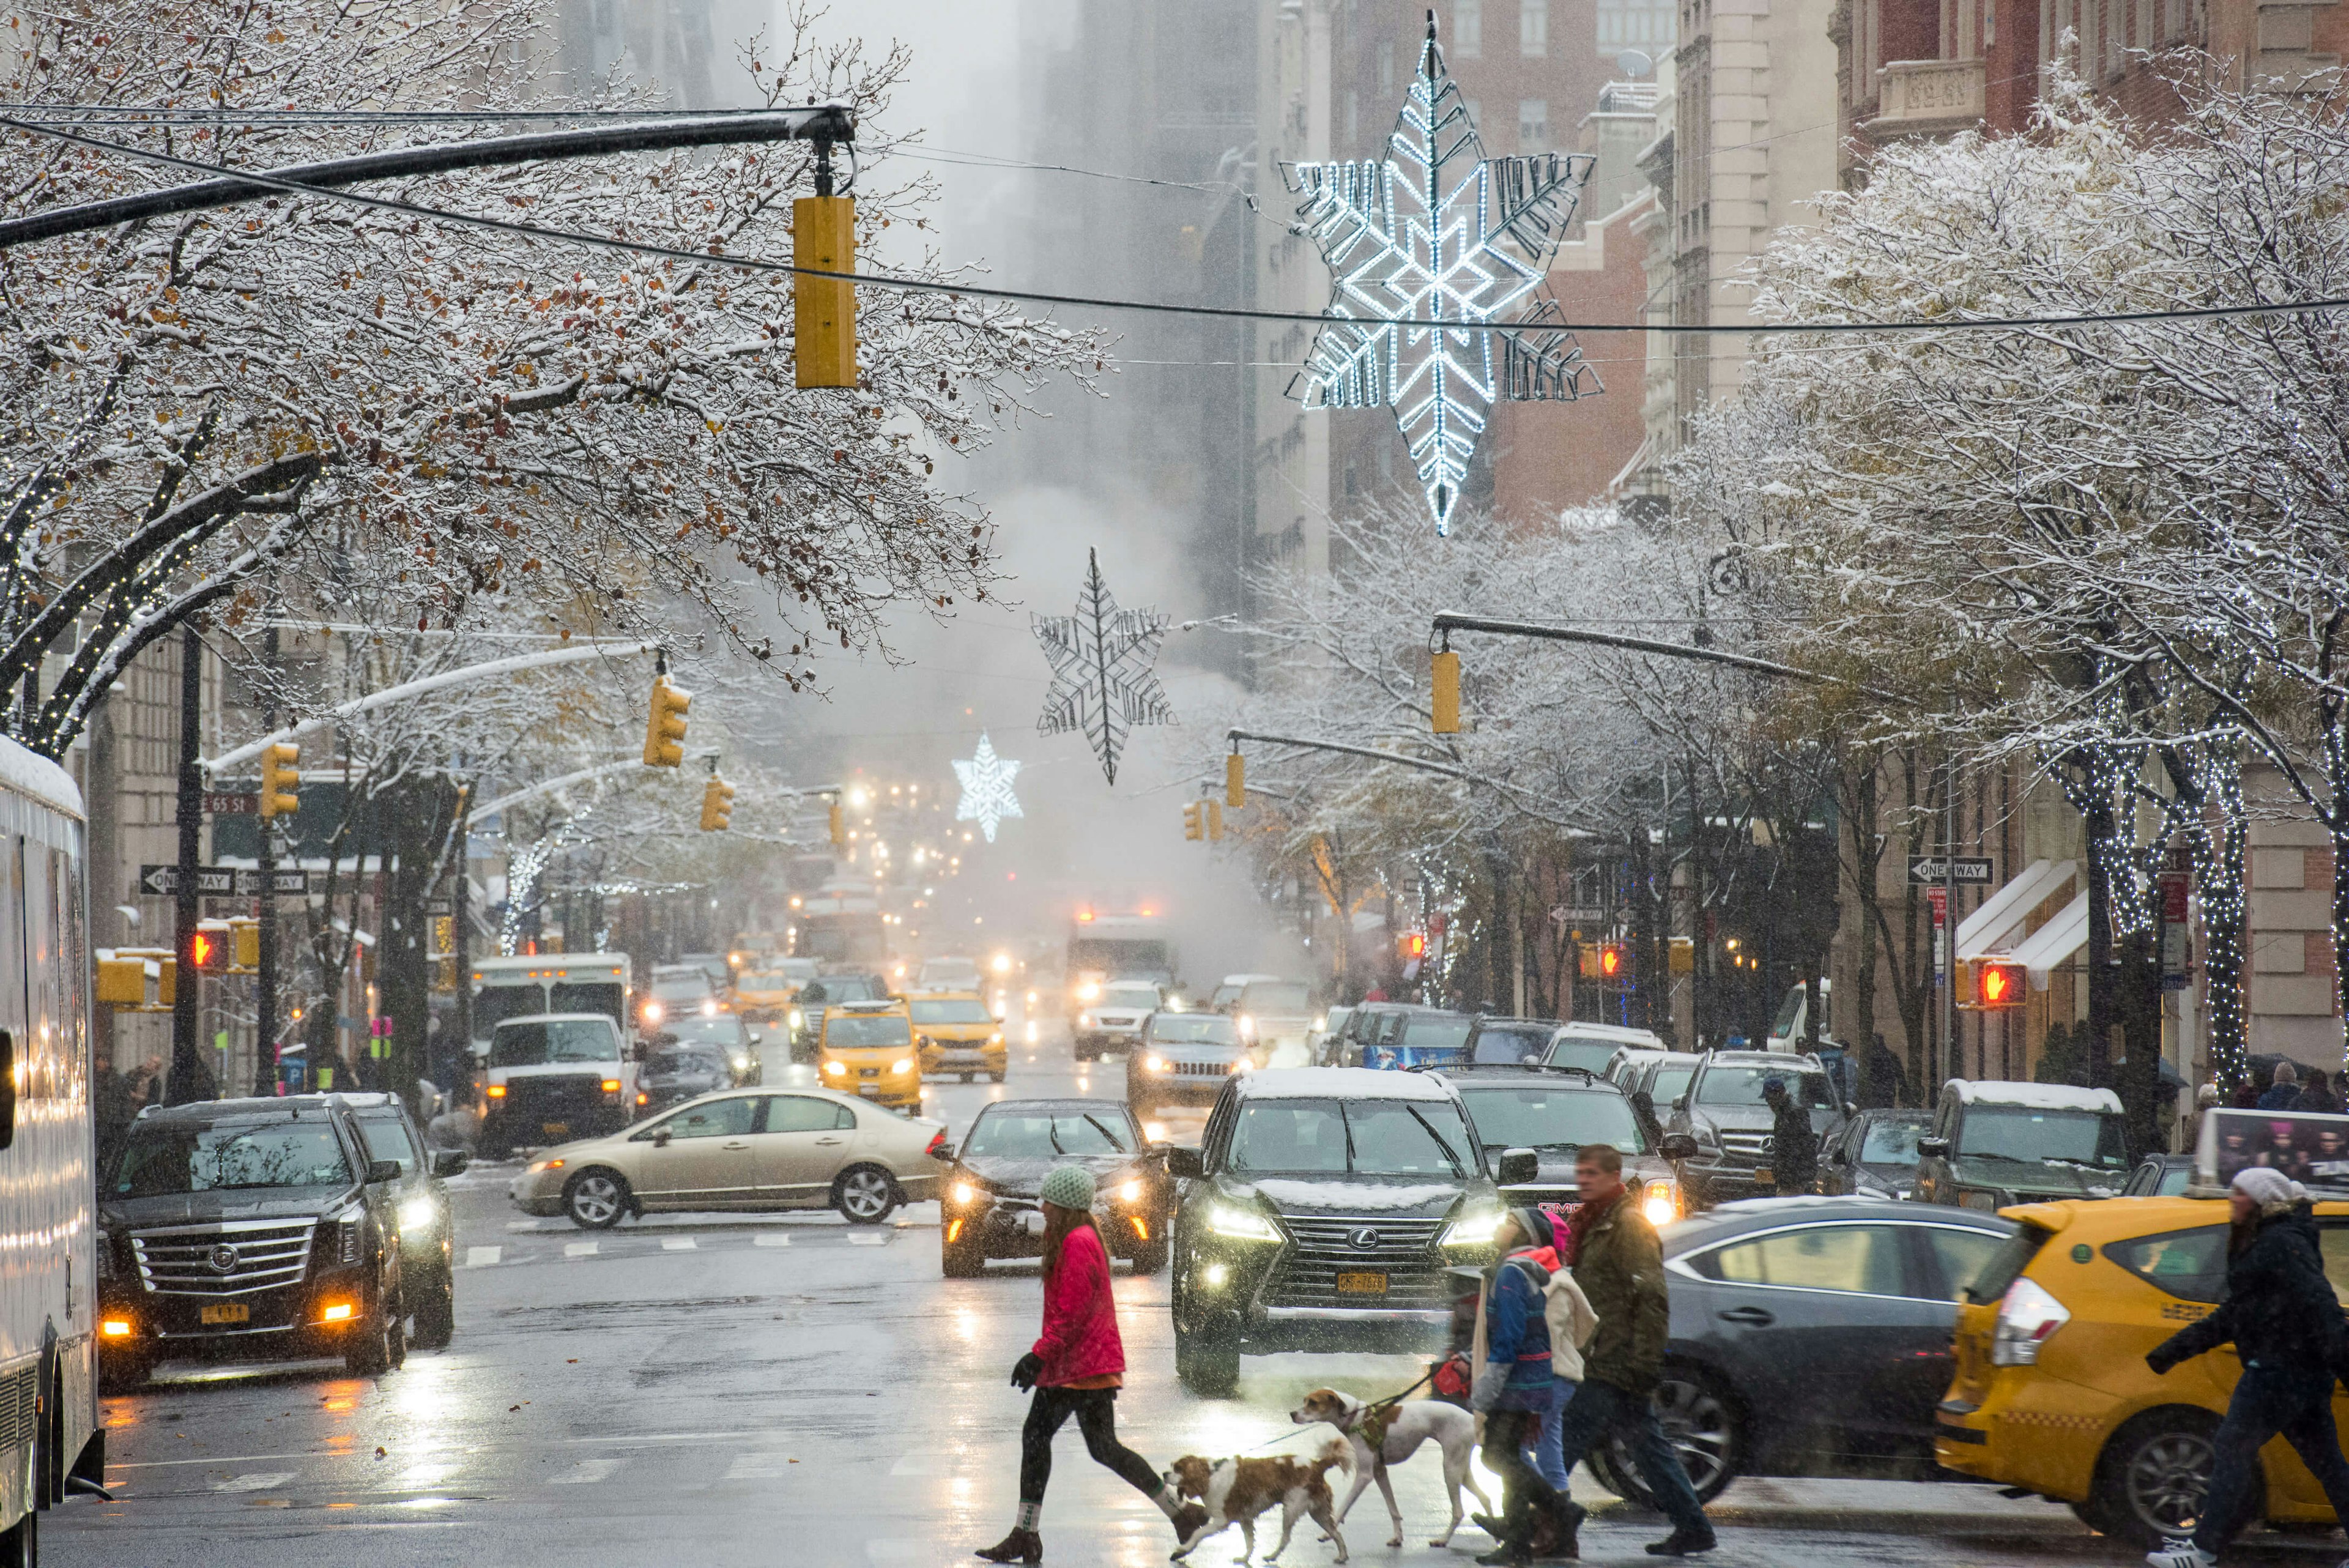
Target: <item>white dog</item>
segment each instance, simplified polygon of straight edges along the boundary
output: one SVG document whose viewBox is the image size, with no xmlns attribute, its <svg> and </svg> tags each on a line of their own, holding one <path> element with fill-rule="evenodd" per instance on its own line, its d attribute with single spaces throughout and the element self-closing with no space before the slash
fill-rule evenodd
<svg viewBox="0 0 2349 1568">
<path fill-rule="evenodd" d="M 1464 1484 L 1486 1513 L 1494 1508 L 1475 1480 L 1470 1465 L 1475 1438 L 1475 1417 L 1467 1410 L 1443 1401 L 1419 1400 L 1372 1408 L 1356 1397 L 1326 1387 L 1310 1392 L 1291 1417 L 1295 1424 L 1328 1423 L 1344 1434 L 1353 1448 L 1353 1486 L 1336 1513 L 1340 1523 L 1371 1481 L 1375 1480 L 1390 1512 L 1394 1534 L 1388 1546 L 1402 1545 L 1402 1520 L 1387 1471 L 1390 1466 L 1402 1463 L 1428 1439 L 1439 1444 L 1452 1511 L 1449 1527 L 1430 1545 L 1446 1547 L 1464 1517 L 1461 1493 Z"/>
</svg>

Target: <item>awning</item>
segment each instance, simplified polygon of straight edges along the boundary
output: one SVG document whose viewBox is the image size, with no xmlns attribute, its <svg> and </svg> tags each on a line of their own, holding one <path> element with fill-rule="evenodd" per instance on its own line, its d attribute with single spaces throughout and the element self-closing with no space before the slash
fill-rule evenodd
<svg viewBox="0 0 2349 1568">
<path fill-rule="evenodd" d="M 2087 943 L 2089 929 L 2087 893 L 2083 889 L 2059 913 L 2020 944 L 2010 956 L 2025 966 L 2033 989 L 2046 990 L 2050 972 L 2077 953 Z"/>
<path fill-rule="evenodd" d="M 2076 862 L 2039 860 L 1997 890 L 1975 911 L 1962 919 L 1958 929 L 1957 951 L 1965 958 L 2002 952 L 2022 937 L 2022 928 L 2030 913 L 2070 881 L 2076 872 Z"/>
</svg>

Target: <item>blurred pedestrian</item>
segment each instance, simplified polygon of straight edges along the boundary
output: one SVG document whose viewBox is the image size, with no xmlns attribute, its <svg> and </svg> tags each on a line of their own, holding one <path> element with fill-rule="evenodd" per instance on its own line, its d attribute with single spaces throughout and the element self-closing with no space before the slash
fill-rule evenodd
<svg viewBox="0 0 2349 1568">
<path fill-rule="evenodd" d="M 1561 1461 L 1569 1472 L 1600 1439 L 1610 1435 L 1622 1440 L 1650 1492 L 1673 1526 L 1669 1537 L 1646 1546 L 1649 1555 L 1684 1556 L 1713 1551 L 1716 1535 L 1651 1405 L 1669 1334 L 1669 1303 L 1660 1240 L 1622 1179 L 1620 1150 L 1607 1144 L 1587 1144 L 1576 1154 L 1579 1203 L 1568 1222 L 1565 1249 L 1570 1267 L 1598 1320 L 1584 1357 L 1584 1379 L 1561 1417 Z M 1578 1525 L 1584 1511 L 1568 1501 L 1566 1517 Z"/>
<path fill-rule="evenodd" d="M 2255 1084 L 2247 1077 L 2236 1085 L 2230 1095 L 2228 1102 L 2230 1108 L 2250 1110 L 2258 1109 L 2261 1092 Z"/>
<path fill-rule="evenodd" d="M 976 1554 L 993 1563 L 1040 1563 L 1043 1551 L 1037 1527 L 1051 1465 L 1050 1443 L 1060 1428 L 1073 1415 L 1092 1458 L 1145 1494 L 1174 1523 L 1179 1540 L 1186 1540 L 1208 1521 L 1205 1508 L 1183 1501 L 1144 1459 L 1118 1441 L 1113 1407 L 1125 1365 L 1115 1314 L 1107 1253 L 1092 1220 L 1095 1178 L 1082 1167 L 1063 1164 L 1049 1171 L 1039 1193 L 1046 1222 L 1042 1256 L 1044 1302 L 1041 1334 L 1011 1371 L 1011 1384 L 1033 1394 L 1022 1433 L 1019 1509 L 1015 1526 L 1002 1542 Z"/>
<path fill-rule="evenodd" d="M 2258 1099 L 2256 1108 L 2262 1110 L 2291 1110 L 2299 1096 L 2298 1073 L 2296 1066 L 2289 1058 L 2278 1061 L 2273 1070 L 2270 1087 Z"/>
<path fill-rule="evenodd" d="M 2337 1517 L 2349 1521 L 2349 1460 L 2344 1458 L 2331 1407 L 2345 1332 L 2342 1312 L 2324 1271 L 2319 1235 L 2305 1189 L 2273 1168 L 2252 1167 L 2239 1172 L 2230 1187 L 2230 1219 L 2226 1293 L 2216 1310 L 2155 1347 L 2144 1359 L 2157 1375 L 2223 1345 L 2233 1344 L 2242 1365 L 2224 1417 L 2211 1440 L 2215 1457 L 2207 1497 L 2191 1538 L 2169 1541 L 2145 1559 L 2151 1568 L 2214 1568 L 2220 1550 L 2243 1523 L 2264 1483 L 2259 1450 L 2271 1438 L 2282 1435 L 2317 1480 Z"/>
<path fill-rule="evenodd" d="M 1782 1077 L 1773 1076 L 1764 1081 L 1764 1096 L 1774 1115 L 1772 1147 L 1773 1175 L 1778 1196 L 1808 1194 L 1816 1184 L 1818 1139 L 1808 1107 L 1798 1102 Z"/>
<path fill-rule="evenodd" d="M 1537 1209 L 1512 1210 L 1495 1235 L 1501 1255 L 1486 1274 L 1477 1326 L 1484 1354 L 1475 1359 L 1470 1409 L 1484 1417 L 1483 1449 L 1486 1465 L 1501 1478 L 1504 1489 L 1500 1518 L 1481 1522 L 1497 1526 L 1495 1549 L 1475 1559 L 1481 1564 L 1528 1564 L 1536 1554 L 1574 1556 L 1578 1511 L 1527 1455 L 1539 1445 L 1545 1423 L 1556 1420 L 1561 1389 L 1554 1362 L 1547 1308 L 1551 1270 L 1537 1260 L 1535 1250 L 1551 1250 L 1554 1235 L 1548 1217 Z"/>
<path fill-rule="evenodd" d="M 92 1115 L 96 1143 L 96 1179 L 102 1186 L 137 1112 L 129 1080 L 114 1067 L 110 1055 L 101 1054 L 95 1064 L 92 1091 Z"/>
<path fill-rule="evenodd" d="M 2313 1068 L 2306 1075 L 2292 1108 L 2297 1111 L 2330 1114 L 2342 1114 L 2344 1105 L 2340 1096 L 2332 1086 L 2324 1071 Z"/>
</svg>

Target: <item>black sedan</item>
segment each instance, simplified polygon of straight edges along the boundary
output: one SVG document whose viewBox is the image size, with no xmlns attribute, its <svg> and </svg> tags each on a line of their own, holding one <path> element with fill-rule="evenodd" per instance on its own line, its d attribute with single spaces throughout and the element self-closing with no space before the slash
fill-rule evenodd
<svg viewBox="0 0 2349 1568">
<path fill-rule="evenodd" d="M 1923 1479 L 1933 1473 L 1934 1409 L 1950 1385 L 1955 1298 L 2015 1229 L 2011 1221 L 1971 1210 L 1855 1199 L 1803 1198 L 1732 1202 L 1664 1230 L 1671 1331 L 1656 1407 L 1702 1498 L 1710 1500 L 1739 1475 Z M 1590 1455 L 1594 1475 L 1620 1496 L 1646 1501 L 1627 1453 L 1605 1447 Z"/>
<path fill-rule="evenodd" d="M 1112 1257 L 1129 1259 L 1137 1273 L 1156 1273 L 1166 1262 L 1173 1192 L 1162 1146 L 1148 1146 L 1128 1106 L 1102 1098 L 991 1102 L 979 1112 L 942 1179 L 942 1272 L 948 1278 L 977 1276 L 989 1259 L 1040 1257 L 1044 1226 L 1039 1194 L 1045 1175 L 1058 1164 L 1083 1165 L 1095 1178 L 1094 1222 Z"/>
<path fill-rule="evenodd" d="M 1820 1189 L 1826 1193 L 1904 1200 L 1913 1195 L 1919 1153 L 1919 1139 L 1927 1134 L 1934 1116 L 1930 1110 L 1871 1109 L 1857 1115 L 1841 1136 L 1820 1148 L 1819 1162 Z"/>
</svg>

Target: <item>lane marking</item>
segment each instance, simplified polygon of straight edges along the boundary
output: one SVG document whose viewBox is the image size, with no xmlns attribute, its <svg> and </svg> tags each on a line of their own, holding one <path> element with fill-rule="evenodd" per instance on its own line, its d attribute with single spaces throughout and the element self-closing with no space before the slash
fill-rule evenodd
<svg viewBox="0 0 2349 1568">
<path fill-rule="evenodd" d="M 622 1461 L 618 1458 L 577 1461 L 567 1473 L 551 1478 L 549 1484 L 590 1484 L 605 1480 L 618 1469 Z"/>
<path fill-rule="evenodd" d="M 295 1479 L 295 1472 L 252 1472 L 214 1483 L 212 1490 L 225 1493 L 243 1493 L 258 1491 L 281 1485 Z"/>
<path fill-rule="evenodd" d="M 792 1237 L 786 1232 L 758 1232 L 752 1238 L 754 1246 L 764 1248 L 788 1248 L 792 1243 Z"/>
<path fill-rule="evenodd" d="M 464 1267 L 474 1268 L 495 1266 L 501 1262 L 503 1248 L 499 1245 L 473 1245 L 468 1247 Z"/>
<path fill-rule="evenodd" d="M 889 1237 L 885 1234 L 850 1234 L 845 1239 L 849 1245 L 874 1247 L 886 1245 Z"/>
<path fill-rule="evenodd" d="M 666 1237 L 661 1240 L 661 1250 L 665 1251 L 678 1251 L 698 1250 L 698 1243 L 692 1236 L 685 1237 Z"/>
<path fill-rule="evenodd" d="M 735 1456 L 722 1478 L 729 1481 L 779 1478 L 787 1469 L 788 1456 L 774 1452 L 745 1452 Z"/>
<path fill-rule="evenodd" d="M 566 1242 L 564 1251 L 565 1258 L 579 1258 L 598 1255 L 601 1243 L 595 1241 Z"/>
</svg>

